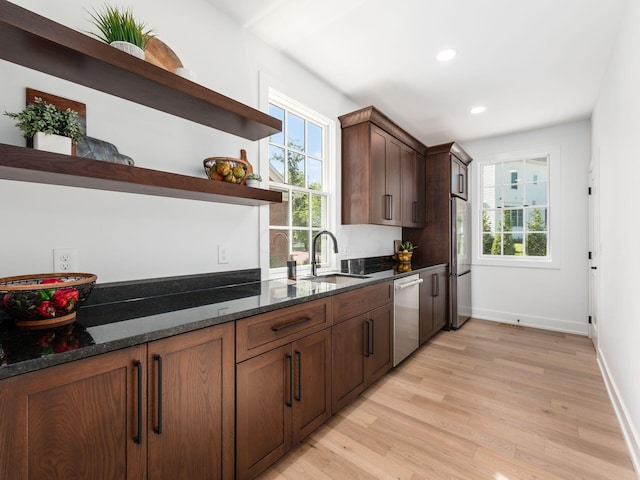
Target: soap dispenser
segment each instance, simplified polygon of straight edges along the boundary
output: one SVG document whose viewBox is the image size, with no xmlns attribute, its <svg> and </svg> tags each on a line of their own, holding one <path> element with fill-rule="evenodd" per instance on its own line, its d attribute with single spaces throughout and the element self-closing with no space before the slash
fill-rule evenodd
<svg viewBox="0 0 640 480">
<path fill-rule="evenodd" d="M 290 258 L 287 262 L 287 276 L 289 280 L 296 280 L 297 278 L 297 274 L 296 261 L 293 254 L 292 255 L 291 253 Z"/>
</svg>

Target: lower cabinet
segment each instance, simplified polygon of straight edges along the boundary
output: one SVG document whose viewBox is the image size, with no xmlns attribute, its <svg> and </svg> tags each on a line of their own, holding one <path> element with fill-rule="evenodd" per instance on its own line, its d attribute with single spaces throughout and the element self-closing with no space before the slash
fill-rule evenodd
<svg viewBox="0 0 640 480">
<path fill-rule="evenodd" d="M 234 360 L 233 354 L 234 332 L 232 323 L 181 335 L 9 378 L 0 382 L 0 434 L 3 444 L 0 454 L 0 477 L 14 480 L 41 479 L 122 479 L 191 478 L 208 479 L 233 478 Z"/>
<path fill-rule="evenodd" d="M 332 328 L 332 413 L 334 414 L 353 400 L 372 383 L 387 372 L 393 365 L 393 306 L 391 302 L 376 309 L 355 316 L 336 324 Z M 334 307 L 337 315 L 340 310 L 338 306 L 343 298 L 353 305 L 352 301 L 359 301 L 355 295 L 369 296 L 371 286 L 359 290 L 336 296 Z M 388 291 L 386 302 L 392 301 L 392 290 L 390 284 L 388 290 L 384 288 L 383 293 Z M 384 295 L 376 298 L 369 297 L 370 304 L 384 301 Z M 379 286 L 374 287 L 379 290 Z"/>
<path fill-rule="evenodd" d="M 234 474 L 234 376 L 235 356 L 233 322 L 223 325 L 163 339 L 148 344 L 147 364 L 149 369 L 148 378 L 148 479 L 232 479 Z"/>
<path fill-rule="evenodd" d="M 444 327 L 446 326 L 447 320 L 448 278 L 446 266 L 437 266 L 424 271 L 420 273 L 420 278 L 424 280 L 420 285 L 420 302 L 419 307 L 420 329 L 420 344 L 424 343 Z"/>
<path fill-rule="evenodd" d="M 241 479 L 254 478 L 286 453 L 296 444 L 325 422 L 331 414 L 331 329 L 325 327 L 318 331 L 313 331 L 330 321 L 330 301 L 323 300 L 246 319 L 237 322 L 238 338 L 237 358 L 244 358 L 252 345 L 258 344 L 263 351 L 268 345 L 269 349 L 236 364 L 236 478 Z M 250 332 L 262 332 L 257 337 Z M 247 342 L 245 337 L 256 341 Z M 258 338 L 265 337 L 265 343 Z"/>
</svg>

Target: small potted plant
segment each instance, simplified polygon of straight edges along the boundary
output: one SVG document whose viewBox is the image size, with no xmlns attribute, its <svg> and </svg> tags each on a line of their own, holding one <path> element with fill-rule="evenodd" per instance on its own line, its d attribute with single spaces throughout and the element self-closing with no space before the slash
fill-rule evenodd
<svg viewBox="0 0 640 480">
<path fill-rule="evenodd" d="M 97 38 L 119 49 L 144 60 L 145 56 L 144 51 L 148 42 L 154 35 L 152 30 L 147 28 L 145 24 L 140 22 L 135 19 L 130 8 L 121 8 L 105 5 L 103 10 L 90 13 L 93 23 L 100 30 L 98 34 L 92 33 Z"/>
<path fill-rule="evenodd" d="M 262 178 L 259 174 L 255 173 L 249 173 L 246 177 L 246 185 L 252 187 L 259 187 L 261 180 L 262 182 Z"/>
<path fill-rule="evenodd" d="M 407 241 L 401 244 L 397 253 L 397 257 L 400 264 L 410 264 L 413 251 L 418 247 L 413 245 L 412 243 Z"/>
<path fill-rule="evenodd" d="M 51 104 L 47 103 L 40 97 L 35 97 L 34 102 L 29 104 L 19 113 L 3 112 L 6 116 L 18 120 L 17 126 L 28 141 L 33 139 L 33 148 L 61 154 L 71 155 L 72 149 L 72 142 L 76 143 L 82 140 L 83 134 L 79 118 L 77 112 L 69 108 L 61 110 Z"/>
</svg>

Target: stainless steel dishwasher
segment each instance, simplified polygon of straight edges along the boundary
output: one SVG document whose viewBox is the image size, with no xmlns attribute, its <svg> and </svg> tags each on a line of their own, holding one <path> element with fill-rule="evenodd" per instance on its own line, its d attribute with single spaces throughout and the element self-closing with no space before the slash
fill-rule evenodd
<svg viewBox="0 0 640 480">
<path fill-rule="evenodd" d="M 393 366 L 397 365 L 419 347 L 419 284 L 423 282 L 419 275 L 415 274 L 394 281 L 394 357 Z"/>
</svg>

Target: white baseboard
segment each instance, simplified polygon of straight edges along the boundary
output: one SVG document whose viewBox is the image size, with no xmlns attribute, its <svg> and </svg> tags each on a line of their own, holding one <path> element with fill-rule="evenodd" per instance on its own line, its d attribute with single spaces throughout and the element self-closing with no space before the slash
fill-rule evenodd
<svg viewBox="0 0 640 480">
<path fill-rule="evenodd" d="M 618 390 L 608 368 L 606 361 L 599 349 L 597 350 L 597 360 L 608 392 L 625 439 L 636 473 L 640 477 L 640 436 L 630 421 L 624 402 L 618 393 Z"/>
<path fill-rule="evenodd" d="M 472 317 L 475 318 L 503 323 L 525 326 L 549 330 L 588 336 L 589 334 L 589 325 L 585 319 L 585 323 L 579 323 L 574 321 L 529 315 L 520 313 L 508 312 L 484 309 L 473 308 L 473 312 Z"/>
</svg>

